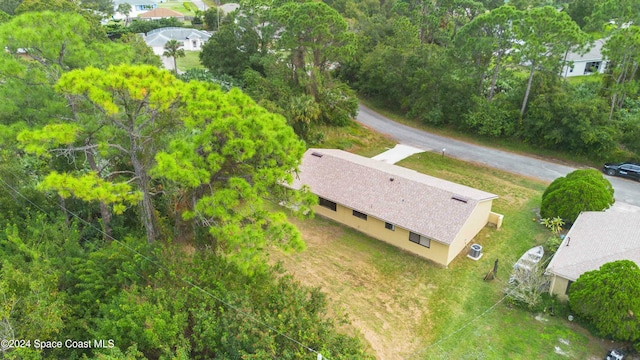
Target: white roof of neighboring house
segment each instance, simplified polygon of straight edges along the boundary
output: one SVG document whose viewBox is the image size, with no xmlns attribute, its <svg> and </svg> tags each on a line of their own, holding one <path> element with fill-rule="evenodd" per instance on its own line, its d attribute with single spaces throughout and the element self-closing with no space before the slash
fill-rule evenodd
<svg viewBox="0 0 640 360">
<path fill-rule="evenodd" d="M 566 59 L 568 61 L 600 61 L 604 60 L 602 53 L 602 48 L 606 40 L 604 39 L 600 39 L 595 41 L 593 45 L 588 52 L 583 55 L 577 53 L 571 52 L 568 53 Z"/>
<path fill-rule="evenodd" d="M 448 245 L 451 244 L 480 201 L 496 199 L 497 195 L 416 172 L 416 171 L 335 149 L 309 149 L 304 156 L 298 173 L 290 187 L 299 188 L 304 184 L 309 186 L 314 194 L 340 204 Z"/>
<path fill-rule="evenodd" d="M 640 213 L 635 213 L 608 212 L 585 212 L 581 213 L 567 234 L 547 268 L 547 272 L 574 281 L 585 272 L 598 269 L 606 263 L 619 260 L 631 260 L 640 265 Z"/>
<path fill-rule="evenodd" d="M 147 33 L 145 41 L 149 47 L 162 47 L 170 40 L 184 41 L 194 39 L 199 39 L 206 41 L 210 38 L 210 34 L 204 31 L 188 28 L 169 27 L 165 28 L 156 29 Z"/>
</svg>

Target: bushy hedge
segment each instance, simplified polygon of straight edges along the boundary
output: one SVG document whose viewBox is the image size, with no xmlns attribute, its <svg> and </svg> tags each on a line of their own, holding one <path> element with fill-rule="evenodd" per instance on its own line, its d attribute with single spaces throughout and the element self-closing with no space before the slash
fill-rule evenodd
<svg viewBox="0 0 640 360">
<path fill-rule="evenodd" d="M 609 208 L 615 201 L 613 196 L 614 192 L 613 188 L 610 182 L 604 178 L 599 171 L 591 169 L 577 170 L 569 174 L 565 177 L 560 177 L 553 181 L 542 195 L 541 218 L 549 218 L 560 217 L 567 223 L 573 223 L 582 211 L 601 211 Z"/>
</svg>

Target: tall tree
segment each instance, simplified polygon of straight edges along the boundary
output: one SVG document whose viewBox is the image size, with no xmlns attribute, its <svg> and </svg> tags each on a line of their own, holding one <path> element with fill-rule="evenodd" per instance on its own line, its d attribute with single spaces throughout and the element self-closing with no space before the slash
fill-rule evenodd
<svg viewBox="0 0 640 360">
<path fill-rule="evenodd" d="M 129 22 L 129 16 L 132 12 L 132 8 L 131 4 L 127 3 L 119 3 L 117 7 L 116 12 L 123 15 L 125 18 L 125 26 L 127 26 Z"/>
<path fill-rule="evenodd" d="M 493 71 L 487 97 L 488 101 L 492 100 L 495 94 L 498 75 L 502 67 L 505 56 L 513 47 L 516 39 L 513 26 L 522 16 L 521 12 L 510 6 L 504 5 L 489 12 L 478 16 L 462 28 L 455 39 L 458 51 L 465 56 L 470 56 L 472 64 L 480 69 L 479 74 L 479 83 L 480 91 L 484 91 L 484 80 L 492 65 Z"/>
<path fill-rule="evenodd" d="M 251 266 L 261 254 L 258 250 L 269 244 L 276 244 L 289 249 L 300 249 L 303 245 L 299 233 L 289 224 L 281 213 L 267 210 L 263 200 L 269 198 L 278 199 L 278 194 L 298 197 L 298 193 L 283 192 L 282 184 L 291 180 L 292 172 L 298 165 L 305 147 L 286 123 L 284 118 L 266 111 L 237 89 L 224 93 L 215 84 L 190 81 L 185 91 L 185 115 L 182 119 L 186 131 L 172 141 L 168 151 L 159 153 L 154 174 L 159 177 L 171 180 L 178 186 L 189 191 L 180 216 L 206 228 L 217 251 L 227 254 L 243 266 Z M 298 202 L 301 211 L 305 211 L 310 203 L 306 193 Z"/>
<path fill-rule="evenodd" d="M 610 105 L 609 120 L 613 119 L 614 110 L 622 108 L 627 95 L 638 91 L 638 80 L 635 79 L 640 61 L 640 26 L 632 25 L 631 26 L 619 29 L 609 37 L 603 47 L 602 53 L 610 63 L 609 67 L 610 71 L 609 90 L 611 100 Z"/>
<path fill-rule="evenodd" d="M 177 66 L 177 57 L 184 57 L 186 56 L 185 52 L 183 48 L 183 43 L 178 41 L 173 38 L 165 43 L 163 56 L 172 58 L 173 62 L 173 69 L 176 75 L 178 71 Z"/>
<path fill-rule="evenodd" d="M 82 70 L 74 70 L 63 75 L 55 87 L 67 98 L 74 115 L 40 129 L 32 129 L 21 134 L 19 139 L 26 151 L 38 154 L 50 153 L 78 159 L 77 164 L 85 160 L 89 167 L 76 172 L 52 173 L 45 178 L 43 185 L 65 197 L 72 195 L 83 200 L 100 202 L 102 221 L 107 231 L 112 211 L 106 206 L 113 202 L 115 214 L 124 211 L 126 203 L 139 202 L 140 217 L 150 243 L 160 236 L 152 197 L 154 192 L 149 175 L 155 153 L 163 143 L 162 135 L 170 133 L 179 118 L 180 90 L 183 83 L 176 79 L 168 72 L 149 66 L 132 66 L 123 65 L 103 70 L 89 67 Z M 138 185 L 132 189 L 131 184 Z"/>
<path fill-rule="evenodd" d="M 587 37 L 573 20 L 567 15 L 550 6 L 539 8 L 534 8 L 522 13 L 523 17 L 516 26 L 517 35 L 520 41 L 515 46 L 515 53 L 521 63 L 526 63 L 530 68 L 528 81 L 520 113 L 524 115 L 529 97 L 534 74 L 536 70 L 545 70 L 557 74 L 562 65 L 562 56 L 572 47 L 587 42 Z"/>
<path fill-rule="evenodd" d="M 19 119 L 31 123 L 42 122 L 46 119 L 62 114 L 68 116 L 68 109 L 63 105 L 64 101 L 53 92 L 52 86 L 60 77 L 66 71 L 91 65 L 98 67 L 104 67 L 111 63 L 128 62 L 132 53 L 130 46 L 109 41 L 104 33 L 97 34 L 92 31 L 92 26 L 85 17 L 71 12 L 56 13 L 49 11 L 29 12 L 14 17 L 9 21 L 0 25 L 0 46 L 6 51 L 0 51 L 0 78 L 3 82 L 0 93 L 5 100 L 0 103 L 0 119 L 15 121 Z"/>
<path fill-rule="evenodd" d="M 326 77 L 330 68 L 341 60 L 349 59 L 355 53 L 355 35 L 348 30 L 347 23 L 338 12 L 322 2 L 311 2 L 295 3 L 287 3 L 276 10 L 278 19 L 283 23 L 285 29 L 280 38 L 280 46 L 290 52 L 290 66 L 292 70 L 292 77 L 293 81 L 307 88 L 307 93 L 317 99 L 320 80 L 317 76 Z"/>
</svg>

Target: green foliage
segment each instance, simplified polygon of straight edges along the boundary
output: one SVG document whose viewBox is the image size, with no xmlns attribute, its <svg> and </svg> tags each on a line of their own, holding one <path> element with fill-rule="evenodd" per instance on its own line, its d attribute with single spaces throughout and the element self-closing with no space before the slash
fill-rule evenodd
<svg viewBox="0 0 640 360">
<path fill-rule="evenodd" d="M 559 217 L 567 223 L 572 224 L 582 211 L 600 211 L 608 209 L 615 201 L 613 196 L 614 192 L 612 185 L 596 170 L 589 169 L 585 170 L 576 170 L 564 177 L 560 177 L 553 181 L 542 195 L 541 216 L 545 218 Z"/>
<path fill-rule="evenodd" d="M 253 28 L 242 29 L 234 22 L 229 22 L 221 26 L 204 45 L 200 54 L 201 63 L 214 74 L 225 74 L 233 77 L 240 78 L 245 70 L 251 67 L 253 59 L 257 56 L 259 38 L 257 33 Z"/>
<path fill-rule="evenodd" d="M 22 1 L 23 0 L 6 0 L 1 2 L 0 3 L 0 11 L 7 14 L 8 15 L 14 15 L 15 13 L 16 8 L 19 6 Z"/>
<path fill-rule="evenodd" d="M 571 309 L 581 316 L 593 323 L 601 334 L 616 340 L 636 342 L 640 340 L 640 321 L 637 316 L 640 312 L 640 268 L 632 260 L 620 260 L 602 265 L 599 270 L 595 270 L 583 273 L 569 288 L 569 297 Z"/>
<path fill-rule="evenodd" d="M 154 172 L 157 176 L 171 180 L 177 184 L 197 191 L 195 206 L 182 214 L 188 219 L 196 218 L 201 223 L 210 224 L 208 231 L 220 248 L 248 268 L 255 264 L 261 248 L 269 244 L 277 244 L 286 249 L 300 249 L 304 246 L 298 233 L 279 214 L 266 211 L 262 199 L 270 196 L 274 189 L 291 180 L 291 169 L 296 169 L 305 148 L 282 117 L 270 113 L 258 106 L 247 96 L 235 88 L 224 94 L 216 85 L 190 81 L 184 95 L 191 100 L 186 105 L 186 115 L 183 120 L 186 129 L 185 136 L 173 139 L 169 152 L 161 152 L 156 156 L 157 164 Z"/>
<path fill-rule="evenodd" d="M 95 173 L 90 173 L 78 176 L 74 176 L 69 174 L 60 174 L 56 172 L 52 172 L 44 178 L 40 185 L 41 189 L 46 190 L 52 190 L 58 193 L 61 197 L 65 198 L 73 196 L 84 201 L 100 201 L 106 204 L 113 204 L 113 212 L 118 215 L 122 214 L 126 209 L 126 204 L 133 205 L 137 203 L 141 200 L 142 196 L 140 192 L 133 191 L 132 187 L 127 182 L 119 183 L 108 182 L 102 179 Z"/>
<path fill-rule="evenodd" d="M 358 107 L 358 102 L 354 92 L 345 84 L 337 83 L 334 85 L 320 88 L 318 95 L 318 103 L 320 111 L 320 119 L 323 123 L 331 125 L 344 126 L 350 123 L 352 119 L 356 116 Z"/>
<path fill-rule="evenodd" d="M 139 35 L 132 33 L 125 33 L 117 41 L 126 45 L 129 53 L 130 62 L 131 64 L 146 65 L 151 65 L 159 68 L 162 66 L 162 62 L 159 56 L 154 53 L 153 51 L 144 41 Z"/>
<path fill-rule="evenodd" d="M 603 157 L 612 152 L 615 147 L 615 136 L 614 129 L 606 119 L 607 107 L 606 102 L 598 96 L 597 91 L 592 85 L 583 84 L 573 87 L 560 87 L 554 84 L 547 85 L 539 83 L 536 98 L 531 102 L 531 106 L 523 120 L 521 135 L 529 143 L 538 144 L 547 148 L 565 150 L 579 154 L 599 155 Z"/>
<path fill-rule="evenodd" d="M 241 88 L 243 87 L 243 83 L 241 81 L 226 74 L 216 75 L 210 71 L 203 69 L 195 68 L 191 68 L 180 74 L 178 74 L 178 78 L 183 81 L 187 82 L 195 80 L 203 82 L 211 82 L 218 85 L 222 90 L 227 91 L 234 87 Z"/>
<path fill-rule="evenodd" d="M 143 20 L 133 19 L 129 26 L 128 25 L 129 32 L 136 34 L 139 33 L 148 33 L 148 32 L 159 28 L 168 27 L 182 27 L 182 23 L 178 19 L 174 18 L 160 18 L 162 19 L 147 20 Z"/>
<path fill-rule="evenodd" d="M 482 97 L 474 97 L 475 102 L 474 111 L 465 114 L 464 121 L 465 126 L 474 130 L 481 135 L 487 135 L 495 137 L 506 136 L 510 136 L 514 134 L 519 121 L 519 115 L 516 108 L 509 109 L 509 103 L 495 99 L 491 102 Z"/>
<path fill-rule="evenodd" d="M 0 24 L 4 23 L 10 20 L 11 19 L 11 15 L 1 10 L 0 11 Z"/>
</svg>

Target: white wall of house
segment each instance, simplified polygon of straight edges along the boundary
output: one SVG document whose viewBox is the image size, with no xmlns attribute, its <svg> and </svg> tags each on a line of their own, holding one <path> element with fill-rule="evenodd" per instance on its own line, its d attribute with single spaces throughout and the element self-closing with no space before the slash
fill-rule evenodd
<svg viewBox="0 0 640 360">
<path fill-rule="evenodd" d="M 604 60 L 581 60 L 579 61 L 574 61 L 571 66 L 566 66 L 563 68 L 562 75 L 564 77 L 570 77 L 577 76 L 590 75 L 596 73 L 605 73 L 608 61 Z"/>
</svg>

